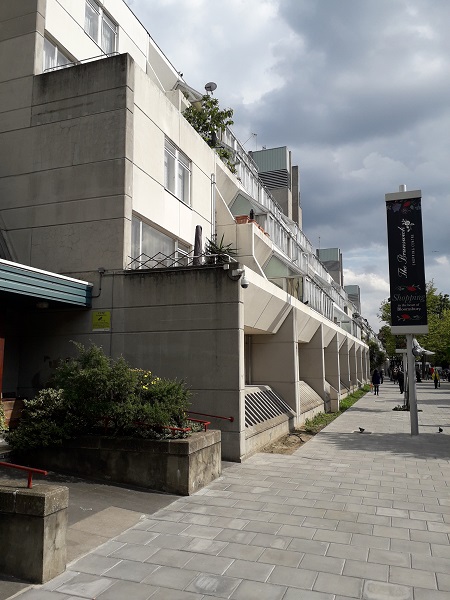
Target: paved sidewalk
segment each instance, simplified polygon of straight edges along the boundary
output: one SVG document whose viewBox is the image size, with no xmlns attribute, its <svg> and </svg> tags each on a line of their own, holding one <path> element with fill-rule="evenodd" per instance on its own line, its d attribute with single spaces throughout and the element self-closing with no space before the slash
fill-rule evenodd
<svg viewBox="0 0 450 600">
<path fill-rule="evenodd" d="M 19 595 L 20 600 L 73 600 L 81 598 L 104 600 L 200 600 L 213 597 L 241 600 L 342 600 L 346 598 L 363 598 L 367 600 L 450 600 L 450 383 L 443 382 L 437 391 L 429 381 L 418 385 L 420 436 L 410 437 L 409 413 L 393 412 L 392 408 L 402 400 L 394 383 L 385 380 L 378 397 L 369 394 L 293 455 L 257 454 L 242 464 L 236 464 L 224 471 L 223 476 L 193 496 L 179 499 L 70 565 L 66 573 L 43 586 L 36 586 Z"/>
</svg>

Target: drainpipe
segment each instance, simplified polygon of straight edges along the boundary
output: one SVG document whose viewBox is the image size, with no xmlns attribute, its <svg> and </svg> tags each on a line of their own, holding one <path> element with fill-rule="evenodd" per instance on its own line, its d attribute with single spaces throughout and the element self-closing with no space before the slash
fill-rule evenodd
<svg viewBox="0 0 450 600">
<path fill-rule="evenodd" d="M 215 239 L 216 233 L 216 177 L 214 172 L 211 175 L 211 239 Z"/>
</svg>

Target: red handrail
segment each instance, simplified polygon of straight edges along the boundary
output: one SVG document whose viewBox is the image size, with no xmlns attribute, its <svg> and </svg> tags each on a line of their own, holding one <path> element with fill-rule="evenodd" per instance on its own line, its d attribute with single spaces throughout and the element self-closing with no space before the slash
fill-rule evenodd
<svg viewBox="0 0 450 600">
<path fill-rule="evenodd" d="M 207 431 L 208 427 L 211 423 L 211 422 L 203 420 L 195 419 L 196 418 L 187 417 L 189 421 L 197 423 L 201 423 L 204 427 L 204 431 Z"/>
<path fill-rule="evenodd" d="M 213 418 L 221 419 L 231 421 L 229 422 L 234 422 L 234 418 L 233 416 L 229 417 L 222 416 L 204 413 L 196 412 L 188 410 L 187 413 L 198 415 L 205 416 Z"/>
<path fill-rule="evenodd" d="M 48 472 L 44 470 L 28 467 L 18 465 L 10 463 L 4 462 L 0 462 L 0 466 L 17 469 L 19 470 L 23 470 L 28 472 L 28 482 L 27 486 L 28 488 L 32 488 L 32 479 L 33 473 L 41 474 L 47 476 Z"/>
</svg>

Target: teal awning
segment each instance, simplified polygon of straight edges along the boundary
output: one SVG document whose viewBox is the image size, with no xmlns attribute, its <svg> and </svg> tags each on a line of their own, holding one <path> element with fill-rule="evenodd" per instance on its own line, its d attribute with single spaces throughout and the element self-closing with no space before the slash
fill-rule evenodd
<svg viewBox="0 0 450 600">
<path fill-rule="evenodd" d="M 2 291 L 39 298 L 45 300 L 60 302 L 80 306 L 88 307 L 91 305 L 92 289 L 92 284 L 65 276 L 45 271 L 24 265 L 0 259 L 0 291 Z"/>
</svg>

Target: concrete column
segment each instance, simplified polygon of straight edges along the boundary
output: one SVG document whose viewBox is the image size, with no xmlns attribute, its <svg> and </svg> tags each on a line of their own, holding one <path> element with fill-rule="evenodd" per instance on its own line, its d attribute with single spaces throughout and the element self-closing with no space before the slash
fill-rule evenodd
<svg viewBox="0 0 450 600">
<path fill-rule="evenodd" d="M 299 345 L 299 369 L 300 379 L 305 381 L 319 396 L 325 400 L 325 361 L 324 356 L 323 333 L 322 325 L 320 325 L 316 332 L 308 343 Z"/>
<path fill-rule="evenodd" d="M 19 481 L 16 486 L 13 481 L 0 488 L 0 537 L 2 544 L 0 555 L 0 572 L 33 583 L 44 583 L 64 572 L 66 565 L 66 542 L 68 495 L 68 487 L 37 484 L 31 489 L 24 487 L 24 481 Z"/>
<path fill-rule="evenodd" d="M 362 354 L 362 349 L 360 345 L 356 346 L 356 344 L 355 343 L 356 357 L 356 361 L 357 379 L 360 381 L 364 380 L 363 379 L 363 373 Z"/>
<path fill-rule="evenodd" d="M 369 349 L 365 349 L 364 354 L 364 363 L 365 381 L 371 380 L 370 379 L 370 358 Z"/>
<path fill-rule="evenodd" d="M 349 356 L 350 372 L 350 376 L 351 388 L 357 387 L 357 364 L 356 351 L 355 342 L 349 340 Z"/>
<path fill-rule="evenodd" d="M 340 378 L 343 385 L 350 391 L 351 385 L 350 369 L 349 352 L 349 341 L 347 337 L 345 337 L 341 343 L 339 351 L 340 374 Z"/>
<path fill-rule="evenodd" d="M 297 312 L 292 309 L 275 335 L 252 335 L 252 355 L 251 360 L 252 384 L 261 384 L 268 385 L 299 415 L 299 366 L 298 346 L 296 338 L 297 324 L 296 326 Z"/>
<path fill-rule="evenodd" d="M 325 370 L 325 380 L 335 389 L 331 391 L 331 409 L 333 413 L 339 409 L 340 393 L 340 375 L 339 352 L 339 347 L 337 332 L 332 338 L 329 344 L 324 348 Z"/>
</svg>

